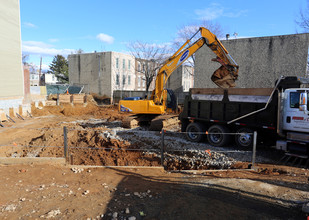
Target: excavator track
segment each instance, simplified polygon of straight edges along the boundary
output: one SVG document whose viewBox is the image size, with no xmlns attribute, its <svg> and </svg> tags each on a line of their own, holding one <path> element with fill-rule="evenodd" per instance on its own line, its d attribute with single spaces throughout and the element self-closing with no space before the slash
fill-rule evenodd
<svg viewBox="0 0 309 220">
<path fill-rule="evenodd" d="M 132 129 L 143 126 L 149 127 L 149 130 L 154 131 L 160 131 L 160 130 L 175 126 L 175 127 L 179 125 L 178 115 L 133 115 L 123 119 L 122 123 L 122 127 Z"/>
<path fill-rule="evenodd" d="M 159 131 L 163 129 L 166 129 L 171 127 L 178 126 L 180 121 L 179 122 L 178 115 L 161 115 L 156 117 L 151 121 L 150 125 L 149 130 L 155 131 Z"/>
<path fill-rule="evenodd" d="M 133 129 L 138 127 L 145 126 L 149 126 L 151 121 L 158 115 L 144 114 L 135 114 L 137 115 L 132 115 L 122 120 L 122 127 L 127 128 Z"/>
</svg>

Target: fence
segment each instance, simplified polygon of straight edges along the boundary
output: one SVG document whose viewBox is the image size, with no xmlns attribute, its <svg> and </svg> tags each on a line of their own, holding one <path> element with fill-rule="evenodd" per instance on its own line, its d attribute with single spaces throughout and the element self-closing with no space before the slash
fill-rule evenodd
<svg viewBox="0 0 309 220">
<path fill-rule="evenodd" d="M 253 132 L 253 143 L 252 150 L 245 151 L 233 150 L 215 150 L 208 147 L 202 150 L 198 147 L 194 149 L 171 148 L 168 144 L 172 143 L 176 136 L 182 137 L 187 132 L 175 132 L 163 130 L 161 132 L 122 130 L 115 134 L 124 137 L 131 133 L 135 135 L 130 138 L 138 136 L 142 137 L 144 133 L 156 137 L 154 145 L 146 144 L 147 148 L 141 148 L 133 147 L 133 145 L 121 146 L 121 143 L 117 142 L 111 134 L 94 128 L 90 129 L 69 129 L 65 126 L 61 132 L 63 136 L 63 146 L 19 146 L 15 143 L 10 146 L 14 148 L 19 147 L 30 149 L 49 149 L 50 153 L 52 148 L 57 148 L 56 152 L 54 156 L 59 157 L 64 157 L 67 163 L 78 165 L 94 165 L 117 166 L 129 166 L 133 165 L 146 166 L 162 166 L 168 169 L 219 169 L 230 167 L 218 164 L 218 160 L 222 159 L 224 154 L 229 154 L 233 153 L 237 154 L 244 153 L 251 154 L 251 167 L 255 167 L 256 155 L 256 146 L 257 132 Z M 196 145 L 196 143 L 184 141 L 186 145 L 192 146 Z M 34 151 L 37 153 L 29 153 L 36 158 L 38 151 Z M 71 132 L 76 132 L 76 135 L 68 134 Z M 229 135 L 239 135 L 239 133 L 235 134 L 230 133 Z M 9 145 L 0 145 L 1 148 Z M 146 136 L 145 140 L 150 139 Z M 75 143 L 72 139 L 76 138 Z M 89 133 L 91 130 L 93 133 Z M 46 135 L 44 134 L 39 137 Z"/>
</svg>

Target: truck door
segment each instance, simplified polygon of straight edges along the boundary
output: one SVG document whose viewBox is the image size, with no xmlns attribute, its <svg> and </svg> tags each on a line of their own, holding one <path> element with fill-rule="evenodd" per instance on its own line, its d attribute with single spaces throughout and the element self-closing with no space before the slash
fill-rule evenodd
<svg viewBox="0 0 309 220">
<path fill-rule="evenodd" d="M 303 111 L 300 111 L 299 106 L 300 96 L 300 92 L 296 91 L 297 90 L 294 90 L 290 91 L 285 91 L 287 92 L 286 96 L 285 105 L 283 109 L 284 113 L 283 114 L 283 130 L 290 131 L 305 132 L 309 132 L 309 115 Z"/>
</svg>

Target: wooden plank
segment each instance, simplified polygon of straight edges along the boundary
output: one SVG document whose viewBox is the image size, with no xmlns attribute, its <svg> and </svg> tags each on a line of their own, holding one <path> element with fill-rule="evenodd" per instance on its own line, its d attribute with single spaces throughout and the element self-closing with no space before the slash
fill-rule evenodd
<svg viewBox="0 0 309 220">
<path fill-rule="evenodd" d="M 60 94 L 59 97 L 59 102 L 62 103 L 71 103 L 72 99 L 72 96 L 70 95 L 64 94 Z"/>
</svg>

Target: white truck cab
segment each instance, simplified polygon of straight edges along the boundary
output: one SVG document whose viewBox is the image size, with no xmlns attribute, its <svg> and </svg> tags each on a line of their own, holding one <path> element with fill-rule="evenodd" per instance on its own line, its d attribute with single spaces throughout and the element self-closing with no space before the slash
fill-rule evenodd
<svg viewBox="0 0 309 220">
<path fill-rule="evenodd" d="M 308 109 L 309 103 L 308 97 L 309 97 L 309 88 L 297 88 L 295 89 L 287 89 L 281 94 L 281 98 L 278 110 L 279 110 L 278 127 L 280 131 L 279 133 L 282 139 L 276 141 L 276 148 L 282 150 L 289 152 L 293 152 L 297 154 L 302 154 L 309 155 L 309 146 L 308 148 L 309 140 L 309 113 Z"/>
<path fill-rule="evenodd" d="M 306 132 L 309 133 L 309 119 L 308 102 L 309 90 L 308 88 L 306 89 L 286 89 L 283 94 L 282 97 L 282 102 L 281 102 L 283 105 L 281 109 L 283 110 L 282 115 L 282 130 L 285 131 Z"/>
</svg>

